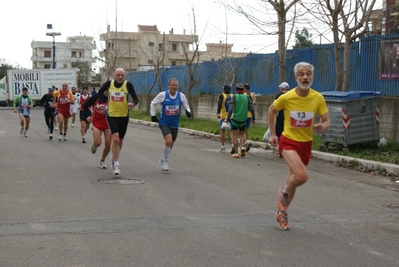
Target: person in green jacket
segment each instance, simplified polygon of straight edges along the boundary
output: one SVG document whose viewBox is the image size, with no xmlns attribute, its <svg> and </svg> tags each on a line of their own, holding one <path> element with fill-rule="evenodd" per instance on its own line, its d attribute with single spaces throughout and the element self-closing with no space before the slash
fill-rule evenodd
<svg viewBox="0 0 399 267">
<path fill-rule="evenodd" d="M 13 103 L 14 111 L 14 113 L 18 113 L 21 127 L 20 132 L 21 136 L 23 134 L 26 138 L 27 136 L 27 132 L 29 128 L 31 114 L 30 113 L 30 109 L 33 105 L 31 97 L 28 94 L 28 88 L 24 87 L 22 90 L 22 94 L 19 96 L 17 96 Z"/>
<path fill-rule="evenodd" d="M 251 97 L 243 93 L 244 86 L 241 82 L 236 85 L 236 94 L 233 96 L 229 106 L 229 109 L 227 117 L 226 122 L 231 119 L 231 127 L 232 139 L 234 146 L 234 151 L 235 153 L 231 156 L 234 158 L 239 158 L 238 149 L 238 142 L 237 137 L 239 134 L 241 146 L 241 157 L 244 157 L 246 152 L 245 145 L 245 128 L 248 114 L 248 110 L 252 116 L 252 124 L 255 124 L 255 112 L 252 103 Z"/>
</svg>

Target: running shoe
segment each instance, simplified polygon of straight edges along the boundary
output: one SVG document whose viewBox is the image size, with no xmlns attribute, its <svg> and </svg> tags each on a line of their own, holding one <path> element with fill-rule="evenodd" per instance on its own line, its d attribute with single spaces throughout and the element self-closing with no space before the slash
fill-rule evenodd
<svg viewBox="0 0 399 267">
<path fill-rule="evenodd" d="M 239 157 L 238 153 L 234 153 L 232 156 L 232 158 L 239 158 Z"/>
<path fill-rule="evenodd" d="M 28 137 L 26 130 L 24 133 L 24 137 Z"/>
<path fill-rule="evenodd" d="M 236 153 L 234 147 L 232 147 L 232 149 L 230 153 L 233 154 L 235 154 Z"/>
<path fill-rule="evenodd" d="M 101 160 L 99 164 L 99 168 L 103 169 L 107 169 L 107 167 L 104 161 L 105 160 Z"/>
<path fill-rule="evenodd" d="M 220 151 L 221 152 L 223 152 L 224 153 L 226 149 L 225 150 L 225 146 L 221 146 Z"/>
<path fill-rule="evenodd" d="M 159 161 L 159 162 L 161 165 L 162 172 L 163 171 L 169 171 L 169 169 L 168 160 L 165 160 L 161 158 Z"/>
<path fill-rule="evenodd" d="M 288 193 L 284 187 L 281 187 L 279 191 L 278 198 L 276 205 L 278 210 L 281 211 L 286 211 L 291 201 L 291 200 Z"/>
<path fill-rule="evenodd" d="M 94 146 L 94 143 L 92 143 L 91 149 L 91 153 L 94 154 L 96 153 L 97 147 Z"/>
<path fill-rule="evenodd" d="M 243 146 L 241 149 L 241 157 L 245 157 L 246 153 L 246 150 Z"/>
<path fill-rule="evenodd" d="M 120 175 L 121 174 L 120 165 L 114 165 L 113 170 L 113 174 L 116 175 Z"/>
<path fill-rule="evenodd" d="M 251 143 L 247 140 L 245 143 L 245 149 L 247 153 L 249 151 L 251 147 Z"/>
<path fill-rule="evenodd" d="M 288 231 L 289 230 L 288 217 L 286 212 L 284 211 L 277 211 L 275 216 L 277 221 L 279 222 L 279 229 L 284 231 Z"/>
<path fill-rule="evenodd" d="M 74 124 L 72 122 L 71 127 L 74 128 Z"/>
<path fill-rule="evenodd" d="M 24 132 L 24 127 L 21 127 L 20 132 L 21 136 Z"/>
<path fill-rule="evenodd" d="M 67 142 L 67 136 L 65 135 L 63 137 L 65 142 L 66 140 Z"/>
<path fill-rule="evenodd" d="M 49 136 L 50 141 L 51 140 L 53 139 L 53 135 L 51 133 Z"/>
<path fill-rule="evenodd" d="M 84 137 L 82 139 L 82 143 L 86 143 L 86 141 Z"/>
<path fill-rule="evenodd" d="M 63 137 L 63 135 L 61 133 L 58 138 L 58 140 L 60 140 L 61 141 Z"/>
<path fill-rule="evenodd" d="M 56 132 L 58 129 L 58 127 L 56 125 L 54 129 Z"/>
<path fill-rule="evenodd" d="M 111 168 L 113 171 L 114 167 L 114 164 L 113 155 L 110 155 L 111 164 Z"/>
</svg>

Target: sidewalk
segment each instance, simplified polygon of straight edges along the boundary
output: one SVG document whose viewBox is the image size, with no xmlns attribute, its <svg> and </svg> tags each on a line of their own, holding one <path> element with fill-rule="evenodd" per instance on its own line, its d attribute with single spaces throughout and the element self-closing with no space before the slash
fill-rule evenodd
<svg viewBox="0 0 399 267">
<path fill-rule="evenodd" d="M 370 169 L 372 168 L 375 169 L 383 168 L 389 173 L 396 175 L 399 175 L 399 165 L 374 161 L 355 158 L 340 155 L 332 154 L 324 152 L 312 150 L 312 157 L 323 160 L 333 162 L 340 162 L 341 160 L 352 161 L 356 161 L 360 163 L 364 166 Z M 215 134 L 204 132 L 183 128 L 179 128 L 179 131 L 200 136 L 217 138 L 220 136 Z M 130 119 L 130 121 L 138 124 L 155 127 L 159 124 L 155 123 L 141 120 Z M 252 141 L 250 140 L 249 142 L 254 145 L 258 147 L 274 149 L 264 142 Z"/>
</svg>

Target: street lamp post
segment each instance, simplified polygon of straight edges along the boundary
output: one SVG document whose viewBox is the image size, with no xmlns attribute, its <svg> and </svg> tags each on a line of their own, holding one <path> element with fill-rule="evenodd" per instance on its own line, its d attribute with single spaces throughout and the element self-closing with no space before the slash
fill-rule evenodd
<svg viewBox="0 0 399 267">
<path fill-rule="evenodd" d="M 59 36 L 62 34 L 59 32 L 49 32 L 45 34 L 48 36 L 52 36 L 53 38 L 53 44 L 52 53 L 53 51 L 52 60 L 52 69 L 55 69 L 56 68 L 55 55 L 55 36 Z"/>
</svg>

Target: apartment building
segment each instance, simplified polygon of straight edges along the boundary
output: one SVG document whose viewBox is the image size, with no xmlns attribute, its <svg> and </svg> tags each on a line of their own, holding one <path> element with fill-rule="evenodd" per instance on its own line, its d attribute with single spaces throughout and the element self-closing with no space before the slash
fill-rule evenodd
<svg viewBox="0 0 399 267">
<path fill-rule="evenodd" d="M 128 71 L 137 71 L 153 69 L 156 66 L 163 67 L 161 66 L 186 65 L 186 52 L 190 59 L 193 55 L 194 44 L 198 42 L 198 35 L 187 34 L 184 29 L 182 34 L 175 34 L 172 28 L 168 34 L 162 33 L 158 30 L 157 25 L 138 25 L 138 32 L 125 32 L 111 31 L 108 25 L 106 33 L 100 34 L 100 40 L 105 42 L 105 47 L 100 53 L 100 57 L 104 58 L 104 64 L 103 73 L 109 76 L 116 67 L 121 67 Z M 227 57 L 242 57 L 246 55 L 245 53 L 232 53 L 232 44 L 206 44 L 208 51 L 199 51 L 200 57 L 200 61 L 211 60 L 216 60 Z"/>
<path fill-rule="evenodd" d="M 85 36 L 74 36 L 72 37 L 67 37 L 66 42 L 55 42 L 55 56 L 56 68 L 74 68 L 76 62 L 87 62 L 91 68 L 96 59 L 93 55 L 93 50 L 96 50 L 96 44 L 93 37 Z M 31 41 L 32 55 L 31 60 L 33 69 L 48 69 L 52 68 L 53 58 L 53 41 Z M 60 38 L 56 36 L 56 40 Z"/>
</svg>

